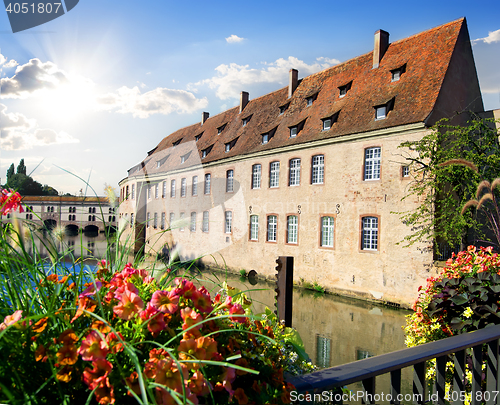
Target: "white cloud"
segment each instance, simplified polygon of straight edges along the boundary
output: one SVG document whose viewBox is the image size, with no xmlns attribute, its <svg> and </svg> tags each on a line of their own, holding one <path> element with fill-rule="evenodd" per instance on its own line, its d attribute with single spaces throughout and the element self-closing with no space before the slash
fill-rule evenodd
<svg viewBox="0 0 500 405">
<path fill-rule="evenodd" d="M 118 89 L 116 93 L 110 93 L 97 97 L 98 108 L 106 110 L 115 110 L 120 113 L 125 114 L 129 113 L 135 117 L 146 118 L 153 114 L 162 114 L 166 115 L 173 112 L 182 113 L 190 113 L 207 106 L 208 102 L 206 98 L 198 99 L 190 92 L 182 90 L 176 90 L 165 88 L 157 88 L 142 94 L 138 87 L 129 88 L 125 86 Z"/>
<path fill-rule="evenodd" d="M 66 73 L 58 68 L 53 62 L 42 62 L 36 58 L 23 65 L 17 67 L 14 75 L 10 78 L 4 78 L 0 79 L 1 93 L 0 98 L 25 98 L 32 94 L 42 90 L 51 90 L 55 89 L 60 85 L 68 82 L 68 78 Z"/>
<path fill-rule="evenodd" d="M 59 144 L 78 143 L 79 140 L 64 132 L 57 132 L 51 129 L 43 129 L 37 128 L 36 120 L 30 119 L 19 113 L 7 113 L 7 107 L 0 103 L 0 149 L 5 150 L 24 150 L 47 145 Z"/>
<path fill-rule="evenodd" d="M 306 76 L 324 69 L 340 62 L 336 59 L 322 58 L 318 58 L 316 63 L 309 64 L 294 57 L 290 57 L 286 59 L 281 58 L 271 63 L 264 63 L 265 67 L 261 69 L 250 68 L 249 65 L 239 65 L 235 63 L 219 65 L 216 69 L 217 75 L 209 79 L 187 85 L 190 90 L 195 91 L 196 86 L 207 85 L 212 89 L 216 89 L 216 93 L 217 97 L 223 100 L 231 98 L 238 98 L 242 88 L 249 89 L 250 86 L 260 83 L 271 83 L 284 85 L 288 79 L 289 70 L 293 68 L 298 70 L 301 76 Z"/>
<path fill-rule="evenodd" d="M 484 38 L 479 38 L 472 41 L 473 43 L 482 42 L 489 44 L 497 42 L 500 42 L 500 28 L 499 30 L 493 31 L 488 33 L 488 36 Z"/>
<path fill-rule="evenodd" d="M 4 55 L 0 54 L 0 65 L 3 65 L 7 60 L 7 59 Z"/>
<path fill-rule="evenodd" d="M 3 67 L 8 68 L 12 68 L 18 66 L 18 62 L 12 59 L 10 60 L 6 63 L 3 66 Z"/>
<path fill-rule="evenodd" d="M 234 35 L 228 36 L 230 37 L 225 38 L 227 43 L 237 43 L 241 42 L 245 40 L 245 38 L 237 37 L 239 36 L 232 34 Z"/>
</svg>

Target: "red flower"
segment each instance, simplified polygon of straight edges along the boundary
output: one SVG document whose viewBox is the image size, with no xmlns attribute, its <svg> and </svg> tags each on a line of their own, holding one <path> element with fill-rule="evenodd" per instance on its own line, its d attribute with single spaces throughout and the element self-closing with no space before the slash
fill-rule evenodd
<svg viewBox="0 0 500 405">
<path fill-rule="evenodd" d="M 78 352 L 82 357 L 83 360 L 88 361 L 93 361 L 101 359 L 105 359 L 109 351 L 109 347 L 105 340 L 102 339 L 100 334 L 96 330 L 91 330 L 87 336 L 82 342 Z"/>
<path fill-rule="evenodd" d="M 2 189 L 0 193 L 0 215 L 5 215 L 9 213 L 18 209 L 20 213 L 25 212 L 21 204 L 22 197 L 19 193 L 12 190 Z"/>
</svg>

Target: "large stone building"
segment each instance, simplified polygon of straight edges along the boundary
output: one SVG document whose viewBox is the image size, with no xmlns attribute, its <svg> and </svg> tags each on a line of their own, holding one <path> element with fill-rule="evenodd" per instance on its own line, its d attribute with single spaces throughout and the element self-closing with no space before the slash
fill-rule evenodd
<svg viewBox="0 0 500 405">
<path fill-rule="evenodd" d="M 432 244 L 417 244 L 405 249 L 399 242 L 411 231 L 394 212 L 413 210 L 420 202 L 415 198 L 402 200 L 413 177 L 404 157 L 411 152 L 397 147 L 404 141 L 421 139 L 440 118 L 463 119 L 455 113 L 464 111 L 483 112 L 483 105 L 465 19 L 461 19 L 390 44 L 388 32 L 376 31 L 373 51 L 299 80 L 297 70 L 290 70 L 289 86 L 249 101 L 249 94 L 242 91 L 240 105 L 212 117 L 203 112 L 201 121 L 177 131 L 164 138 L 120 183 L 121 193 L 120 216 L 131 223 L 125 235 L 138 248 L 145 244 L 147 252 L 155 254 L 165 246 L 178 248 L 183 259 L 201 258 L 204 263 L 256 271 L 267 277 L 274 276 L 277 256 L 293 256 L 295 260 L 295 279 L 316 282 L 331 291 L 407 305 L 414 300 L 417 289 L 430 274 L 433 262 Z"/>
</svg>

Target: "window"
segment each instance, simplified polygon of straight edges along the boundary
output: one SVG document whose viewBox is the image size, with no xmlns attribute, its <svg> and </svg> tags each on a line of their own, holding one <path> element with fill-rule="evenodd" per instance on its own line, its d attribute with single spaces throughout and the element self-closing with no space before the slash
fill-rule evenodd
<svg viewBox="0 0 500 405">
<path fill-rule="evenodd" d="M 155 199 L 158 199 L 159 197 L 159 184 L 157 184 L 159 183 L 155 184 Z"/>
<path fill-rule="evenodd" d="M 184 224 L 185 226 L 183 219 L 184 221 L 185 215 L 184 211 L 183 213 L 182 211 L 180 214 L 180 226 L 179 230 L 182 231 L 184 231 Z"/>
<path fill-rule="evenodd" d="M 167 190 L 167 182 L 165 181 L 163 181 L 162 188 L 162 198 L 166 198 Z"/>
<path fill-rule="evenodd" d="M 252 166 L 252 189 L 259 189 L 261 185 L 261 166 L 260 164 L 256 164 Z"/>
<path fill-rule="evenodd" d="M 289 186 L 296 186 L 300 185 L 300 171 L 301 159 L 299 158 L 294 158 L 296 159 L 291 159 L 289 162 Z"/>
<path fill-rule="evenodd" d="M 126 200 L 130 199 L 129 198 L 129 186 L 126 186 Z"/>
<path fill-rule="evenodd" d="M 184 155 L 182 156 L 181 157 L 181 164 L 185 163 L 186 159 L 186 156 Z"/>
<path fill-rule="evenodd" d="M 251 215 L 250 218 L 250 240 L 254 240 L 254 241 L 258 240 L 258 215 Z"/>
<path fill-rule="evenodd" d="M 171 182 L 170 192 L 170 196 L 171 198 L 175 198 L 176 190 L 176 183 L 175 179 L 172 179 Z"/>
<path fill-rule="evenodd" d="M 226 143 L 225 146 L 225 151 L 226 153 L 230 151 L 231 147 L 231 144 L 230 143 Z"/>
<path fill-rule="evenodd" d="M 394 98 L 382 105 L 375 106 L 375 120 L 381 120 L 387 118 L 387 117 L 389 113 L 394 107 L 395 98 Z"/>
<path fill-rule="evenodd" d="M 313 97 L 307 97 L 306 100 L 306 106 L 312 106 L 314 99 Z"/>
<path fill-rule="evenodd" d="M 317 155 L 312 157 L 312 184 L 323 184 L 324 180 L 324 155 Z"/>
<path fill-rule="evenodd" d="M 181 197 L 186 197 L 186 195 L 187 183 L 186 178 L 182 178 L 181 181 Z"/>
<path fill-rule="evenodd" d="M 130 226 L 131 227 L 135 226 L 134 225 L 134 215 L 135 214 L 131 213 Z"/>
<path fill-rule="evenodd" d="M 406 64 L 405 64 L 399 68 L 391 70 L 391 80 L 392 82 L 399 81 L 403 73 L 405 73 L 406 69 Z"/>
<path fill-rule="evenodd" d="M 267 134 L 263 134 L 262 137 L 262 144 L 267 144 L 269 141 L 269 133 L 265 133 Z"/>
<path fill-rule="evenodd" d="M 242 125 L 243 127 L 247 125 L 250 121 L 251 117 L 250 115 L 249 117 L 247 117 L 243 119 L 242 120 Z"/>
<path fill-rule="evenodd" d="M 150 214 L 151 213 L 147 212 L 147 227 L 151 226 L 150 225 Z"/>
<path fill-rule="evenodd" d="M 200 138 L 201 138 L 203 133 L 200 134 L 195 136 L 195 141 L 198 142 Z"/>
<path fill-rule="evenodd" d="M 197 190 L 198 176 L 193 176 L 192 179 L 192 196 L 197 196 L 198 192 Z"/>
<path fill-rule="evenodd" d="M 172 227 L 172 225 L 175 219 L 175 214 L 171 212 L 169 216 L 169 225 L 171 229 Z"/>
<path fill-rule="evenodd" d="M 161 161 L 157 161 L 156 163 L 156 167 L 159 168 L 161 167 Z"/>
<path fill-rule="evenodd" d="M 134 200 L 135 198 L 135 184 L 132 184 L 132 186 L 131 191 L 132 191 L 131 195 L 131 199 Z"/>
<path fill-rule="evenodd" d="M 277 238 L 277 216 L 273 215 L 269 215 L 267 219 L 267 241 L 270 242 L 276 242 Z"/>
<path fill-rule="evenodd" d="M 297 136 L 298 130 L 298 126 L 292 126 L 294 127 L 290 127 L 290 138 L 293 138 Z"/>
<path fill-rule="evenodd" d="M 287 217 L 287 243 L 293 244 L 297 244 L 298 238 L 298 216 L 294 215 L 293 215 Z"/>
<path fill-rule="evenodd" d="M 270 167 L 270 174 L 269 187 L 271 188 L 275 188 L 279 187 L 279 179 L 280 163 L 279 161 L 277 162 L 271 162 Z"/>
<path fill-rule="evenodd" d="M 339 113 L 341 111 L 339 111 L 334 114 L 328 117 L 322 118 L 323 124 L 323 131 L 327 131 L 327 130 L 331 129 L 332 125 L 336 122 L 337 122 Z"/>
<path fill-rule="evenodd" d="M 172 145 L 174 149 L 177 145 L 179 145 L 182 140 L 182 138 L 174 142 L 173 143 Z"/>
<path fill-rule="evenodd" d="M 205 174 L 204 190 L 204 194 L 210 194 L 211 190 L 211 174 L 207 173 L 209 174 Z"/>
<path fill-rule="evenodd" d="M 158 215 L 155 211 L 154 215 L 154 219 L 153 226 L 156 230 L 158 226 Z"/>
<path fill-rule="evenodd" d="M 191 215 L 190 230 L 191 232 L 195 232 L 196 230 L 196 212 L 192 212 Z"/>
<path fill-rule="evenodd" d="M 209 211 L 204 211 L 203 214 L 202 231 L 202 232 L 206 232 L 205 233 L 209 231 Z"/>
<path fill-rule="evenodd" d="M 160 228 L 163 230 L 165 229 L 166 221 L 166 214 L 167 213 L 163 212 L 162 211 L 161 216 Z"/>
<path fill-rule="evenodd" d="M 234 170 L 228 170 L 226 173 L 226 192 L 233 192 L 234 188 Z"/>
<path fill-rule="evenodd" d="M 287 109 L 289 105 L 289 103 L 286 104 L 279 107 L 280 113 L 280 115 L 284 114 L 284 113 Z"/>
<path fill-rule="evenodd" d="M 202 151 L 202 158 L 208 157 L 206 156 L 209 154 L 213 147 L 213 145 L 212 145 L 207 148 L 203 150 Z"/>
<path fill-rule="evenodd" d="M 352 81 L 344 85 L 339 87 L 339 97 L 341 98 L 345 96 L 351 88 L 352 84 Z"/>
<path fill-rule="evenodd" d="M 219 135 L 222 133 L 226 126 L 226 124 L 223 125 L 217 128 L 218 134 Z"/>
<path fill-rule="evenodd" d="M 335 218 L 326 216 L 321 218 L 321 241 L 320 245 L 323 247 L 333 247 L 334 225 L 334 219 Z"/>
<path fill-rule="evenodd" d="M 232 211 L 225 211 L 225 233 L 229 233 L 229 235 L 232 231 Z"/>
<path fill-rule="evenodd" d="M 365 149 L 364 175 L 364 180 L 376 180 L 380 179 L 381 152 L 381 147 L 374 147 Z"/>
<path fill-rule="evenodd" d="M 147 199 L 151 199 L 151 187 L 149 184 L 147 187 Z"/>
<path fill-rule="evenodd" d="M 403 165 L 401 169 L 402 169 L 402 177 L 409 177 L 410 175 L 410 169 L 408 165 Z"/>
<path fill-rule="evenodd" d="M 378 217 L 362 217 L 362 250 L 378 250 Z"/>
</svg>

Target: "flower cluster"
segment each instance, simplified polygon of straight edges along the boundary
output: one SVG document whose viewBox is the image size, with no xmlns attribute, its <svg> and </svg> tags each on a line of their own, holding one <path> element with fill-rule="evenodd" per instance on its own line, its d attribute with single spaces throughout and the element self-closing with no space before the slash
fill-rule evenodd
<svg viewBox="0 0 500 405">
<path fill-rule="evenodd" d="M 197 287 L 189 279 L 168 277 L 160 281 L 152 277 L 149 272 L 133 268 L 130 264 L 113 274 L 103 261 L 95 278 L 79 292 L 68 276 L 50 275 L 41 286 L 41 291 L 64 291 L 66 298 L 57 312 L 46 316 L 28 317 L 19 310 L 6 317 L 0 327 L 0 339 L 4 340 L 2 359 L 10 361 L 0 371 L 20 375 L 36 375 L 32 382 L 37 388 L 37 396 L 49 398 L 56 391 L 77 402 L 77 398 L 87 398 L 93 395 L 98 404 L 156 403 L 161 404 L 192 403 L 241 404 L 289 403 L 292 386 L 284 380 L 285 373 L 297 374 L 310 371 L 313 367 L 305 361 L 300 339 L 296 332 L 279 324 L 271 312 L 260 318 L 252 316 L 249 311 L 250 303 L 243 293 L 227 287 L 213 298 L 205 287 Z M 12 395 L 16 395 L 16 383 L 9 387 Z M 20 369 L 29 366 L 29 371 Z"/>
<path fill-rule="evenodd" d="M 22 197 L 19 193 L 12 190 L 2 189 L 0 192 L 0 215 L 5 215 L 9 213 L 18 209 L 20 213 L 25 212 L 21 204 Z"/>
</svg>

